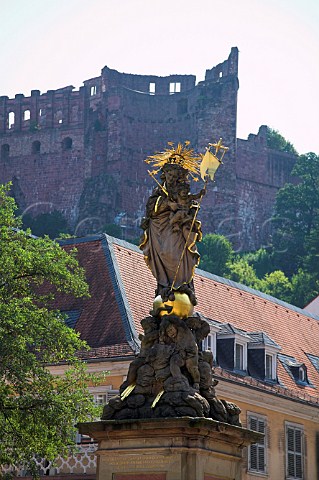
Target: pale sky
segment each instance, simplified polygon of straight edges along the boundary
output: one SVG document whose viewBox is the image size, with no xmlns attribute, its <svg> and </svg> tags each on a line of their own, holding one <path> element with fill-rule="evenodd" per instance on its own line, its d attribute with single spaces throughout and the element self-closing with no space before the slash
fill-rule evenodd
<svg viewBox="0 0 319 480">
<path fill-rule="evenodd" d="M 279 131 L 301 153 L 313 151 L 319 155 L 319 0 L 0 0 L 0 66 L 0 94 L 12 97 L 19 92 L 28 97 L 33 89 L 45 91 L 71 85 L 77 89 L 88 79 L 98 76 L 105 65 L 121 72 L 164 76 L 171 74 L 195 74 L 198 81 L 204 80 L 205 71 L 225 60 L 234 45 L 239 48 L 238 138 L 247 138 L 249 133 L 257 133 L 259 126 L 265 124 Z"/>
</svg>

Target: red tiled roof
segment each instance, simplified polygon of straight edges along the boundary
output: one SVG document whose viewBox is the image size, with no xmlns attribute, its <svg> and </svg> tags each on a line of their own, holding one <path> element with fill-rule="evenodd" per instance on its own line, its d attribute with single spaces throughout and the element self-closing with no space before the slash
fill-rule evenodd
<svg viewBox="0 0 319 480">
<path fill-rule="evenodd" d="M 140 320 L 147 315 L 152 307 L 156 282 L 144 262 L 142 254 L 137 247 L 111 237 L 102 235 L 91 239 L 77 239 L 73 240 L 78 252 L 79 261 L 86 271 L 91 294 L 91 299 L 70 301 L 69 297 L 59 296 L 59 306 L 60 310 L 83 310 L 75 327 L 92 348 L 87 358 L 131 355 L 135 349 L 138 333 L 142 332 Z M 194 281 L 198 303 L 197 310 L 208 318 L 224 323 L 229 323 L 247 332 L 264 332 L 281 347 L 281 354 L 294 357 L 297 362 L 306 364 L 309 380 L 314 387 L 298 385 L 278 360 L 278 376 L 282 386 L 267 386 L 263 384 L 263 388 L 282 394 L 318 402 L 319 374 L 305 353 L 319 355 L 319 319 L 302 310 L 244 286 L 197 269 Z M 249 377 L 240 377 L 217 368 L 216 374 L 232 381 L 249 384 L 258 387 L 263 383 Z"/>
<path fill-rule="evenodd" d="M 68 250 L 76 247 L 79 262 L 86 272 L 86 277 L 90 290 L 90 298 L 75 299 L 69 295 L 57 294 L 55 304 L 56 308 L 65 311 L 80 310 L 81 314 L 74 329 L 81 333 L 81 338 L 85 340 L 93 350 L 81 354 L 86 358 L 92 358 L 98 356 L 120 356 L 134 353 L 126 334 L 121 305 L 118 300 L 113 278 L 108 264 L 105 250 L 107 246 L 105 236 L 99 238 L 95 237 L 86 239 L 73 239 L 61 242 L 63 247 Z"/>
<path fill-rule="evenodd" d="M 319 321 L 312 316 L 308 316 L 306 312 L 266 295 L 230 281 L 210 274 L 198 269 L 194 279 L 196 295 L 198 300 L 197 311 L 209 318 L 225 323 L 229 323 L 248 332 L 263 331 L 281 347 L 281 354 L 292 356 L 299 362 L 306 364 L 309 380 L 315 387 L 319 388 L 319 373 L 304 353 L 319 355 Z M 143 256 L 135 247 L 115 239 L 112 239 L 115 256 L 136 327 L 140 331 L 140 319 L 147 315 L 151 307 L 156 285 L 156 281 L 144 263 Z M 293 391 L 299 392 L 302 398 L 306 394 L 319 398 L 317 390 L 310 386 L 298 386 L 279 361 L 278 362 L 278 376 L 284 387 Z M 231 374 L 227 375 L 231 378 L 236 378 Z"/>
</svg>

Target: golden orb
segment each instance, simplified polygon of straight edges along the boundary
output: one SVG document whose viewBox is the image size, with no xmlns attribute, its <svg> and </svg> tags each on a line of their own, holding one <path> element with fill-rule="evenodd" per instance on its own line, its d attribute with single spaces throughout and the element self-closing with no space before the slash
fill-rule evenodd
<svg viewBox="0 0 319 480">
<path fill-rule="evenodd" d="M 194 310 L 194 307 L 190 301 L 189 297 L 186 293 L 182 293 L 174 292 L 175 297 L 174 301 L 169 300 L 164 303 L 161 296 L 159 295 L 154 299 L 153 306 L 153 310 L 157 311 L 162 308 L 168 307 L 172 307 L 170 312 L 163 310 L 159 311 L 159 316 L 168 315 L 174 315 L 184 319 L 192 315 Z"/>
</svg>

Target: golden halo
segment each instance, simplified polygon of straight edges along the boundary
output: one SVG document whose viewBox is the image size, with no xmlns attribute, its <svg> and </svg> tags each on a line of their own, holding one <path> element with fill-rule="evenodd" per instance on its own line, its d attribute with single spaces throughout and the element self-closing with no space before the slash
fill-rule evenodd
<svg viewBox="0 0 319 480">
<path fill-rule="evenodd" d="M 178 143 L 176 147 L 173 142 L 168 142 L 168 146 L 163 152 L 159 152 L 146 158 L 145 162 L 152 165 L 153 169 L 151 172 L 152 175 L 156 175 L 166 164 L 173 164 L 178 165 L 186 170 L 190 173 L 194 180 L 198 180 L 198 176 L 200 172 L 200 163 L 202 159 L 202 155 L 200 153 L 199 155 L 194 153 L 194 149 L 189 148 L 190 142 L 185 140 L 184 144 Z"/>
</svg>

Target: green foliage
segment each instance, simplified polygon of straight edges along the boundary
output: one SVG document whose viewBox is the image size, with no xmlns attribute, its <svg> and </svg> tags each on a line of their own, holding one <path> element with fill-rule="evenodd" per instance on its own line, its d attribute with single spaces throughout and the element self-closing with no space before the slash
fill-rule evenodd
<svg viewBox="0 0 319 480">
<path fill-rule="evenodd" d="M 205 247 L 200 250 L 206 254 L 209 259 L 199 265 L 205 270 L 210 271 L 215 274 L 219 267 L 219 274 L 234 281 L 258 290 L 287 302 L 303 308 L 310 301 L 319 294 L 319 286 L 318 273 L 319 255 L 317 254 L 316 259 L 317 263 L 314 268 L 316 273 L 299 269 L 298 272 L 289 277 L 282 271 L 275 268 L 273 253 L 263 249 L 236 256 L 228 240 L 224 236 L 210 234 L 204 237 L 203 242 Z M 319 247 L 318 236 L 314 235 L 313 242 Z M 217 257 L 221 251 L 224 254 L 221 259 Z M 215 248 L 216 245 L 220 247 L 222 246 L 227 248 Z M 208 270 L 207 266 L 212 269 Z M 213 258 L 215 254 L 217 258 Z"/>
<path fill-rule="evenodd" d="M 278 131 L 273 129 L 269 127 L 267 127 L 267 146 L 272 149 L 281 151 L 297 155 L 298 154 L 292 143 L 286 140 Z"/>
<path fill-rule="evenodd" d="M 252 288 L 259 289 L 259 280 L 253 267 L 243 258 L 237 257 L 234 262 L 228 263 L 229 274 L 228 277 L 232 280 L 246 285 Z"/>
<path fill-rule="evenodd" d="M 0 186 L 0 392 L 0 464 L 30 464 L 33 453 L 51 460 L 62 454 L 67 454 L 67 447 L 75 437 L 74 420 L 82 421 L 96 415 L 92 400 L 87 388 L 88 382 L 94 379 L 86 374 L 83 364 L 77 357 L 77 351 L 85 349 L 86 345 L 75 331 L 66 326 L 62 314 L 49 308 L 56 291 L 69 293 L 77 297 L 88 295 L 88 290 L 83 271 L 78 264 L 75 250 L 68 254 L 55 242 L 47 238 L 36 238 L 21 230 L 21 220 L 15 217 L 16 207 L 14 200 L 8 195 L 9 186 Z M 45 365 L 58 363 L 63 362 L 67 370 L 64 376 L 53 375 Z"/>
<path fill-rule="evenodd" d="M 69 231 L 67 222 L 61 212 L 55 210 L 54 212 L 41 214 L 35 217 L 33 217 L 27 214 L 23 216 L 23 228 L 25 229 L 30 228 L 33 234 L 37 236 L 41 236 L 48 235 L 52 239 L 59 238 L 61 234 L 67 234 Z"/>
<path fill-rule="evenodd" d="M 244 253 L 243 257 L 254 269 L 258 278 L 262 278 L 265 274 L 269 273 L 274 269 L 272 252 L 268 250 L 262 248 L 254 252 Z"/>
<path fill-rule="evenodd" d="M 267 294 L 271 295 L 275 297 L 289 302 L 291 298 L 292 289 L 292 285 L 289 279 L 285 275 L 282 271 L 277 270 L 268 274 L 266 274 L 264 278 L 260 281 L 259 286 L 260 290 Z"/>
<path fill-rule="evenodd" d="M 201 260 L 200 267 L 205 270 L 214 274 L 222 276 L 226 276 L 228 272 L 228 264 L 231 260 L 234 253 L 231 244 L 227 238 L 221 235 L 213 234 L 208 234 L 204 236 L 202 241 L 199 245 L 199 251 L 201 255 Z"/>
<path fill-rule="evenodd" d="M 306 305 L 317 296 L 319 295 L 319 289 L 318 272 L 316 275 L 299 269 L 297 273 L 292 276 L 291 281 L 292 286 L 291 303 L 303 309 Z"/>
<path fill-rule="evenodd" d="M 319 156 L 313 153 L 309 153 L 298 157 L 292 173 L 296 178 L 295 184 L 287 184 L 277 193 L 273 219 L 273 225 L 272 246 L 268 250 L 260 249 L 255 252 L 246 253 L 236 257 L 227 239 L 219 235 L 206 235 L 200 247 L 201 259 L 201 268 L 254 288 L 300 307 L 304 307 L 312 299 L 319 294 Z M 269 141 L 272 148 L 291 151 L 289 144 L 278 132 L 268 129 Z"/>
<path fill-rule="evenodd" d="M 105 234 L 106 233 L 111 236 L 118 238 L 122 238 L 122 230 L 120 226 L 112 223 L 109 223 L 105 225 L 102 230 Z"/>
<path fill-rule="evenodd" d="M 307 238 L 305 244 L 306 255 L 303 263 L 305 270 L 313 274 L 317 275 L 319 281 L 319 268 L 319 224 L 313 228 L 311 233 Z"/>
<path fill-rule="evenodd" d="M 309 153 L 299 157 L 294 168 L 292 173 L 299 178 L 299 182 L 295 185 L 289 184 L 279 190 L 276 199 L 274 219 L 275 230 L 273 238 L 274 260 L 277 266 L 283 270 L 286 274 L 291 275 L 297 273 L 298 269 L 305 267 L 304 263 L 308 253 L 308 244 L 312 242 L 312 247 L 313 255 L 319 252 L 318 248 L 319 246 L 318 241 L 316 246 L 315 232 L 319 224 L 319 157 L 313 153 Z"/>
</svg>

